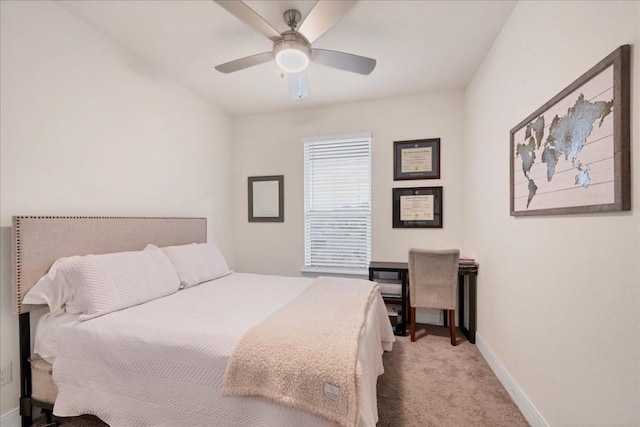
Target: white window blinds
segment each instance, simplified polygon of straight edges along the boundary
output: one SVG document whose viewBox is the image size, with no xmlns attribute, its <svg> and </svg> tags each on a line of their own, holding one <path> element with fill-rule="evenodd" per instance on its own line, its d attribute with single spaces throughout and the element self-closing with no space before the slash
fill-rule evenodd
<svg viewBox="0 0 640 427">
<path fill-rule="evenodd" d="M 305 270 L 352 273 L 361 274 L 367 271 L 370 259 L 371 231 L 371 134 L 359 134 L 346 137 L 304 139 L 305 170 Z"/>
</svg>

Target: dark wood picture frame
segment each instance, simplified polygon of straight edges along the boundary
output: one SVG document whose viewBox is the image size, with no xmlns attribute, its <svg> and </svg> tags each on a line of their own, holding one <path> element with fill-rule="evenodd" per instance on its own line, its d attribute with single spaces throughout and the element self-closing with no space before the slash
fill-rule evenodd
<svg viewBox="0 0 640 427">
<path fill-rule="evenodd" d="M 393 228 L 443 228 L 443 186 L 432 187 L 392 188 L 393 204 Z"/>
<path fill-rule="evenodd" d="M 278 175 L 276 176 L 268 176 L 248 177 L 248 222 L 284 222 L 284 175 Z"/>
<path fill-rule="evenodd" d="M 400 141 L 394 141 L 394 180 L 440 179 L 440 138 L 427 139 Z"/>
<path fill-rule="evenodd" d="M 510 131 L 510 216 L 574 214 L 631 210 L 630 149 L 630 45 L 623 45 L 610 54 L 521 122 Z"/>
</svg>

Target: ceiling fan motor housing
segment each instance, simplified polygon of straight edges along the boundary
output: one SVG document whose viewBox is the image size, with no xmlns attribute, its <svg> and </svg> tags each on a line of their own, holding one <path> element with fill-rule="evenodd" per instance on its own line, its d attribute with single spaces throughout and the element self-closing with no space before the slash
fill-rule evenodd
<svg viewBox="0 0 640 427">
<path fill-rule="evenodd" d="M 277 40 L 273 44 L 273 53 L 279 66 L 285 71 L 289 73 L 295 73 L 304 70 L 308 64 L 311 52 L 311 45 L 303 35 L 294 30 L 290 30 L 282 34 L 282 38 Z"/>
</svg>

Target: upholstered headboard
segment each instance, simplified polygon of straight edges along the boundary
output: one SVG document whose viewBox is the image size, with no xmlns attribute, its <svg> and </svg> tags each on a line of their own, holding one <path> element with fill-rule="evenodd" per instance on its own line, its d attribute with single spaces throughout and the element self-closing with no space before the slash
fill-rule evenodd
<svg viewBox="0 0 640 427">
<path fill-rule="evenodd" d="M 27 312 L 39 307 L 21 304 L 24 296 L 40 277 L 46 273 L 55 260 L 64 256 L 95 254 L 140 250 L 150 243 L 161 247 L 165 246 L 207 242 L 207 232 L 206 218 L 164 218 L 142 217 L 78 217 L 14 216 L 12 231 L 12 280 L 14 296 L 14 312 L 19 313 Z"/>
</svg>

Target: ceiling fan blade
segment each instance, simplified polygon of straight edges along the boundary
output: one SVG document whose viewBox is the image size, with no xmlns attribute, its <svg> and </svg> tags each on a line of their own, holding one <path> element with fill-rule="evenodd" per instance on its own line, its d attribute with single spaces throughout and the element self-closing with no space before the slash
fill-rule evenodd
<svg viewBox="0 0 640 427">
<path fill-rule="evenodd" d="M 259 54 L 237 59 L 226 63 L 215 66 L 215 69 L 223 73 L 230 73 L 264 63 L 274 59 L 273 52 L 265 52 Z"/>
<path fill-rule="evenodd" d="M 213 0 L 218 4 L 239 19 L 247 24 L 254 29 L 273 41 L 281 38 L 281 34 L 259 15 L 249 7 L 239 0 Z"/>
<path fill-rule="evenodd" d="M 305 36 L 310 43 L 312 43 L 329 29 L 355 4 L 355 0 L 343 0 L 341 1 L 318 1 L 297 30 Z"/>
<path fill-rule="evenodd" d="M 288 75 L 288 81 L 291 94 L 292 98 L 297 100 L 305 98 L 308 96 L 308 89 L 306 73 L 303 71 L 298 73 L 292 73 Z"/>
<path fill-rule="evenodd" d="M 320 49 L 312 49 L 311 55 L 311 59 L 315 62 L 328 66 L 346 71 L 367 75 L 372 72 L 376 65 L 376 60 L 374 59 L 336 51 Z"/>
</svg>

